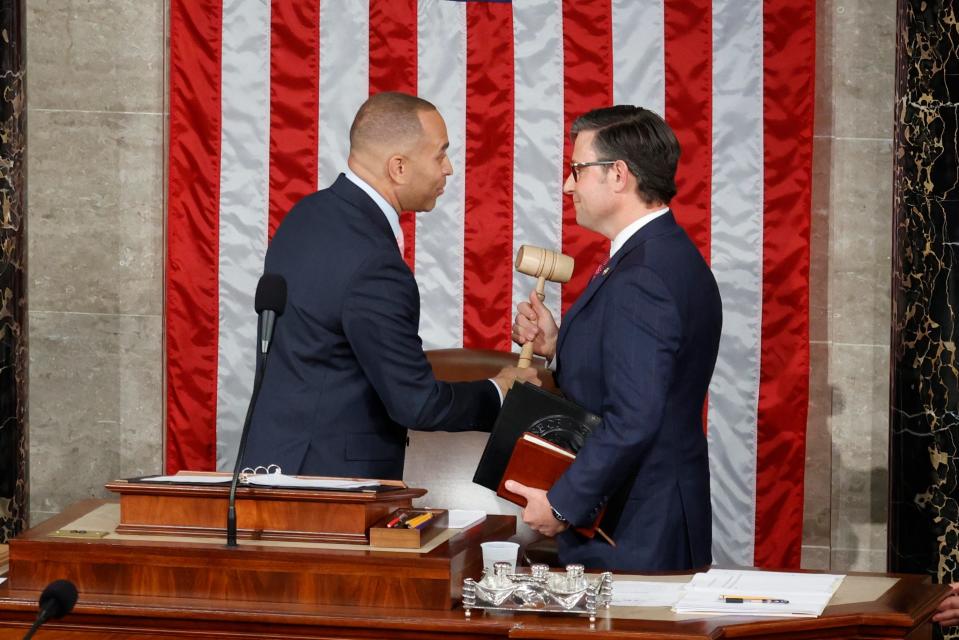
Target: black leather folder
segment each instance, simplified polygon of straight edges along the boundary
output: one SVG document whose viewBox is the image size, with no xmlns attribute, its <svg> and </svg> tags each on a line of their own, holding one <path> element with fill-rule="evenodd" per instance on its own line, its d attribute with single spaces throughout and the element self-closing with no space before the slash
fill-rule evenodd
<svg viewBox="0 0 959 640">
<path fill-rule="evenodd" d="M 474 475 L 472 482 L 496 491 L 507 466 L 517 440 L 526 432 L 535 434 L 573 453 L 577 453 L 594 427 L 599 424 L 600 418 L 568 400 L 531 384 L 516 382 L 509 390 Z"/>
</svg>

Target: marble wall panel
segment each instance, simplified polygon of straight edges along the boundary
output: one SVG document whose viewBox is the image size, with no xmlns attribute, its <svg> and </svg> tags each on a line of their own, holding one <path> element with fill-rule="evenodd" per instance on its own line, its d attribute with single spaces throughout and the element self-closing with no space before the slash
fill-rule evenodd
<svg viewBox="0 0 959 640">
<path fill-rule="evenodd" d="M 885 558 L 888 486 L 888 433 L 889 345 L 852 345 L 833 343 L 830 347 L 830 358 L 832 465 L 833 485 L 831 501 L 832 541 L 832 570 L 885 570 Z"/>
<path fill-rule="evenodd" d="M 810 316 L 810 340 L 814 342 L 828 340 L 829 314 L 830 218 L 832 151 L 832 138 L 827 136 L 815 136 L 813 148 L 812 190 L 810 242 L 810 287 L 809 294 Z"/>
<path fill-rule="evenodd" d="M 828 379 L 829 355 L 829 345 L 825 342 L 813 342 L 810 346 L 811 371 L 809 392 L 810 396 L 806 440 L 806 457 L 804 481 L 803 554 L 801 563 L 804 568 L 829 569 L 829 550 L 831 542 L 831 508 L 832 470 L 830 420 L 832 398 Z"/>
<path fill-rule="evenodd" d="M 31 425 L 30 460 L 32 491 L 31 508 L 35 523 L 77 500 L 89 497 L 107 497 L 102 485 L 112 479 L 161 472 L 161 446 L 160 374 L 162 322 L 160 316 L 131 316 L 31 311 Z"/>
<path fill-rule="evenodd" d="M 165 0 L 139 0 L 123 2 L 112 0 L 27 0 L 27 17 L 30 108 L 159 113 L 163 107 L 164 14 Z"/>
<path fill-rule="evenodd" d="M 123 114 L 53 111 L 32 112 L 29 121 L 30 222 L 29 249 L 31 257 L 30 282 L 33 309 L 105 313 L 161 314 L 162 307 L 162 257 L 163 253 L 162 116 L 151 114 Z"/>
<path fill-rule="evenodd" d="M 953 2 L 902 0 L 899 39 L 895 185 L 894 332 L 892 345 L 894 350 L 892 449 L 891 569 L 927 573 L 944 582 L 959 580 L 959 508 L 959 448 L 955 442 L 959 429 L 959 369 L 956 354 L 959 326 L 956 321 L 959 226 L 954 216 L 959 206 L 956 189 L 959 179 L 957 133 L 959 126 L 954 100 L 959 91 L 959 34 Z"/>
<path fill-rule="evenodd" d="M 892 174 L 893 158 L 892 125 L 891 121 L 886 128 L 883 139 L 859 139 L 835 138 L 832 142 L 832 157 L 831 230 L 831 264 L 838 272 L 861 271 L 876 271 L 890 264 L 892 224 Z M 888 342 L 888 336 L 884 334 L 879 342 Z M 885 268 L 886 284 L 888 289 L 888 269 Z"/>
<path fill-rule="evenodd" d="M 102 485 L 110 479 L 159 471 L 163 438 L 162 309 L 165 24 L 169 0 L 27 0 L 29 121 L 30 223 L 28 233 L 30 253 L 29 292 L 34 302 L 30 317 L 31 369 L 31 481 L 36 490 L 30 503 L 35 522 L 79 498 L 103 495 Z"/>
<path fill-rule="evenodd" d="M 893 117 L 894 70 L 895 66 L 896 0 L 832 0 L 831 12 L 832 20 L 831 38 L 832 54 L 831 82 L 833 134 L 840 137 L 890 139 Z"/>
</svg>

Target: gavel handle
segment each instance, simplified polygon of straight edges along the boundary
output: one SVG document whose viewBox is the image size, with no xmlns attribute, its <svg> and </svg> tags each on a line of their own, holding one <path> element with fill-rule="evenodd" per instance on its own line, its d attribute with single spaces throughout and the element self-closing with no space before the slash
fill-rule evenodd
<svg viewBox="0 0 959 640">
<path fill-rule="evenodd" d="M 532 364 L 533 348 L 533 342 L 527 342 L 522 348 L 517 366 L 520 368 L 527 368 Z M 538 276 L 535 292 L 540 301 L 545 301 L 545 282 L 546 280 L 544 276 Z"/>
<path fill-rule="evenodd" d="M 538 278 L 535 290 L 537 296 L 541 302 L 545 300 L 545 284 L 546 280 L 544 276 L 537 277 Z"/>
<path fill-rule="evenodd" d="M 533 353 L 533 342 L 527 342 L 522 348 L 517 366 L 520 368 L 527 368 L 531 365 Z"/>
</svg>

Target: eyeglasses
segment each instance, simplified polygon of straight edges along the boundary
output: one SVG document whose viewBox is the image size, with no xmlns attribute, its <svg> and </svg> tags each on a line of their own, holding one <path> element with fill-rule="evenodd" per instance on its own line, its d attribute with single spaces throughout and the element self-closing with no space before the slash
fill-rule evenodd
<svg viewBox="0 0 959 640">
<path fill-rule="evenodd" d="M 570 162 L 570 168 L 574 181 L 578 181 L 580 169 L 592 166 L 606 166 L 615 164 L 617 160 L 608 160 L 604 161 L 580 162 Z"/>
</svg>

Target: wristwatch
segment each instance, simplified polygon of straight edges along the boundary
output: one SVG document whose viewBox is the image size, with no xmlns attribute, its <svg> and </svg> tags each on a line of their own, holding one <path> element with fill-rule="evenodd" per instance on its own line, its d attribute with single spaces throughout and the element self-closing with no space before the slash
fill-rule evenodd
<svg viewBox="0 0 959 640">
<path fill-rule="evenodd" d="M 568 525 L 569 521 L 559 512 L 553 507 L 551 507 L 552 514 L 555 519 L 560 522 Z"/>
</svg>

